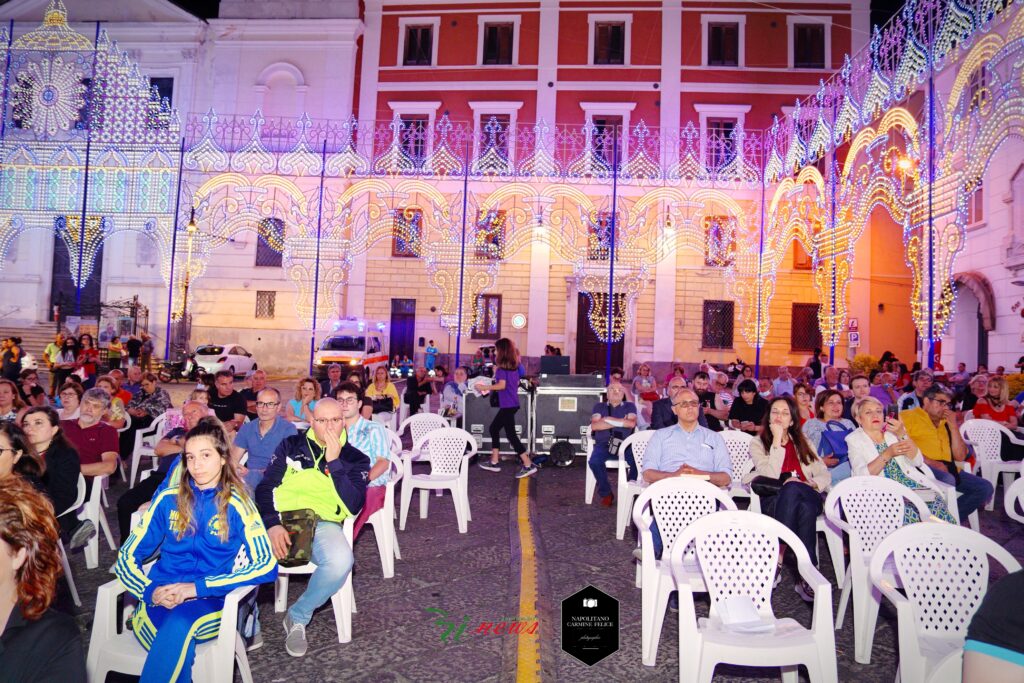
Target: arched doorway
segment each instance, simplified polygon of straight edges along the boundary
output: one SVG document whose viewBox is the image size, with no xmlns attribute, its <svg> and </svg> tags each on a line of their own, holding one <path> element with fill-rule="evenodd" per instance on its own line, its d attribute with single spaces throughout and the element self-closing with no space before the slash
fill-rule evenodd
<svg viewBox="0 0 1024 683">
<path fill-rule="evenodd" d="M 988 364 L 988 336 L 995 326 L 995 309 L 994 298 L 990 284 L 984 276 L 975 272 L 965 272 L 955 276 L 957 295 L 955 316 L 943 341 L 943 362 L 947 368 L 955 368 L 957 363 L 965 362 L 970 370 Z"/>
</svg>

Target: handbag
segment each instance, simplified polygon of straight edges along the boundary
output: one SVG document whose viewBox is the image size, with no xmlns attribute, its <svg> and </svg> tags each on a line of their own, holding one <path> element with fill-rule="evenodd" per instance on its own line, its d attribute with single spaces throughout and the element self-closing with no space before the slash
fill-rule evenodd
<svg viewBox="0 0 1024 683">
<path fill-rule="evenodd" d="M 752 492 L 761 498 L 765 498 L 777 495 L 787 480 L 792 476 L 792 472 L 783 472 L 779 478 L 773 478 L 760 475 L 751 480 L 750 485 Z"/>
<path fill-rule="evenodd" d="M 394 402 L 392 398 L 388 396 L 381 397 L 372 399 L 372 413 L 374 414 L 394 412 Z"/>
<path fill-rule="evenodd" d="M 614 457 L 618 457 L 619 451 L 622 443 L 624 439 L 618 437 L 612 436 L 609 440 L 607 446 L 609 454 Z"/>
<path fill-rule="evenodd" d="M 291 543 L 288 554 L 285 558 L 278 561 L 281 566 L 292 567 L 303 565 L 311 561 L 313 540 L 319 518 L 313 510 L 307 509 L 284 511 L 280 513 L 281 524 L 288 533 Z"/>
<path fill-rule="evenodd" d="M 847 462 L 849 457 L 846 436 L 850 434 L 853 430 L 846 428 L 840 421 L 831 420 L 826 423 L 825 431 L 822 434 L 819 449 L 821 457 L 836 457 L 839 461 L 835 466 Z"/>
</svg>

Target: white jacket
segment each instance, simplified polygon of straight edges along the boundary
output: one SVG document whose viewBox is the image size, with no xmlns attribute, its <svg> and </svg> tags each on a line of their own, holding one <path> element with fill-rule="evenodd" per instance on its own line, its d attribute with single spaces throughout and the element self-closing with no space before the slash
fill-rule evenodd
<svg viewBox="0 0 1024 683">
<path fill-rule="evenodd" d="M 878 454 L 875 444 L 862 428 L 858 428 L 846 437 L 849 453 L 849 459 L 853 476 L 871 476 L 867 465 L 877 458 Z M 905 456 L 897 456 L 895 459 L 902 469 L 912 478 L 911 468 L 924 466 L 923 456 L 914 444 L 912 454 Z M 888 432 L 884 432 L 884 439 L 887 446 L 897 443 L 899 438 Z"/>
</svg>

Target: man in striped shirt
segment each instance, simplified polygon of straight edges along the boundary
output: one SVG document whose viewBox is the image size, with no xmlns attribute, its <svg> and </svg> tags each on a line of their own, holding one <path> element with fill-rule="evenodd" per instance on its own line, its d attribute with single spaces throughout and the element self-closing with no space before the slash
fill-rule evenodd
<svg viewBox="0 0 1024 683">
<path fill-rule="evenodd" d="M 363 418 L 360 413 L 364 398 L 362 387 L 350 382 L 344 382 L 336 389 L 337 399 L 341 406 L 349 443 L 370 458 L 369 482 L 366 492 L 366 501 L 354 524 L 354 541 L 369 516 L 383 507 L 386 490 L 385 486 L 391 477 L 391 466 L 392 458 L 397 463 L 397 456 L 393 456 L 391 449 L 391 440 L 386 427 L 380 423 Z"/>
</svg>

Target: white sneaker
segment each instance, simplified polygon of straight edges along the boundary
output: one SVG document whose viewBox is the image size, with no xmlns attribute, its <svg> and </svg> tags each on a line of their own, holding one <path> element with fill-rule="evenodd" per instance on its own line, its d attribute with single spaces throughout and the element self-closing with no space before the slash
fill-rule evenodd
<svg viewBox="0 0 1024 683">
<path fill-rule="evenodd" d="M 286 634 L 285 648 L 288 654 L 294 657 L 300 657 L 306 654 L 308 647 L 308 643 L 305 631 L 305 625 L 292 622 L 291 617 L 286 615 L 283 624 Z"/>
<path fill-rule="evenodd" d="M 262 633 L 258 632 L 254 634 L 250 643 L 246 648 L 246 652 L 251 652 L 260 649 L 264 645 L 264 641 Z M 286 645 L 287 647 L 287 640 Z"/>
</svg>

